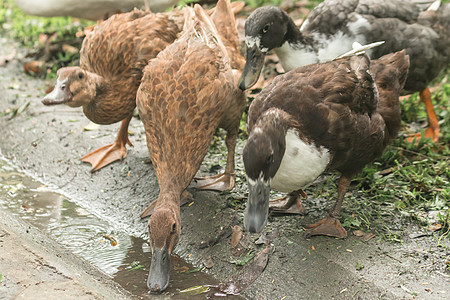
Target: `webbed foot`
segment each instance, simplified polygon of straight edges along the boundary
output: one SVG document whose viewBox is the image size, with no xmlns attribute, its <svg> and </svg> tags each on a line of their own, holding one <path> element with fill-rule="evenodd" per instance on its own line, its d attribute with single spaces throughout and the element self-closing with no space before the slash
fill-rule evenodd
<svg viewBox="0 0 450 300">
<path fill-rule="evenodd" d="M 340 238 L 347 238 L 347 232 L 342 226 L 338 219 L 328 215 L 327 217 L 318 222 L 305 227 L 307 231 L 305 235 L 307 239 L 312 236 L 319 235 L 323 235 Z"/>
</svg>

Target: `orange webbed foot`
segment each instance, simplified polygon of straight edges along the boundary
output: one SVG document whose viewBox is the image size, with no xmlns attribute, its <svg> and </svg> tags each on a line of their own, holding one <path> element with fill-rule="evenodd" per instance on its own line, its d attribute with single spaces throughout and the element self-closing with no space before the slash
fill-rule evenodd
<svg viewBox="0 0 450 300">
<path fill-rule="evenodd" d="M 93 167 L 91 171 L 92 172 L 96 171 L 113 162 L 119 160 L 121 160 L 127 156 L 127 152 L 126 146 L 120 143 L 114 143 L 102 147 L 86 155 L 80 159 L 84 162 L 89 162 Z"/>
<path fill-rule="evenodd" d="M 194 187 L 198 189 L 208 190 L 223 191 L 227 191 L 231 190 L 234 186 L 235 182 L 235 176 L 236 175 L 232 174 L 223 173 L 218 175 L 205 177 L 201 178 L 194 178 L 194 183 L 195 181 Z"/>
<path fill-rule="evenodd" d="M 407 140 L 409 143 L 413 143 L 417 145 L 419 143 L 420 139 L 425 138 L 431 138 L 434 143 L 437 143 L 439 140 L 439 128 L 435 128 L 429 127 L 425 129 L 423 137 L 422 137 L 422 133 L 419 133 L 411 135 L 407 138 Z"/>
</svg>

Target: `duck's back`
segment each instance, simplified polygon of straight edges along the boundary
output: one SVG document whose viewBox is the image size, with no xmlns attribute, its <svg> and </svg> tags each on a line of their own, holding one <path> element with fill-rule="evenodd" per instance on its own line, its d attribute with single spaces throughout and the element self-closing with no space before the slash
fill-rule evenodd
<svg viewBox="0 0 450 300">
<path fill-rule="evenodd" d="M 385 115 L 391 117 L 395 128 L 396 121 L 400 119 L 399 110 L 395 106 L 402 84 L 401 80 L 406 77 L 408 65 L 399 72 L 392 72 L 396 67 L 385 69 L 388 75 L 390 70 L 392 75 L 389 79 L 398 81 L 385 86 L 375 87 L 374 79 L 370 74 L 370 62 L 368 56 L 355 56 L 326 63 L 304 66 L 275 78 L 272 84 L 263 90 L 253 102 L 250 109 L 249 118 L 249 131 L 254 126 L 259 116 L 265 111 L 273 107 L 286 111 L 291 117 L 291 126 L 296 127 L 303 138 L 318 146 L 322 146 L 332 152 L 332 160 L 329 167 L 348 174 L 359 171 L 366 164 L 379 155 L 387 144 L 386 124 L 378 109 L 379 101 L 385 103 Z M 389 78 L 385 76 L 379 82 L 385 84 Z M 392 128 L 393 135 L 399 129 Z M 384 89 L 393 91 L 385 94 Z M 379 94 L 387 99 L 379 99 Z M 383 88 L 382 94 L 377 91 Z M 390 107 L 394 107 L 391 113 Z"/>
<path fill-rule="evenodd" d="M 176 39 L 180 29 L 174 21 L 170 18 L 168 14 L 156 14 L 149 12 L 136 9 L 128 13 L 115 15 L 96 26 L 92 32 L 88 34 L 83 42 L 82 48 L 80 54 L 80 64 L 83 69 L 96 73 L 110 80 L 124 81 L 133 85 L 137 89 L 142 75 L 142 71 L 150 59 L 155 57 L 161 51 Z"/>
<path fill-rule="evenodd" d="M 137 94 L 137 103 L 140 115 L 146 129 L 147 142 L 151 158 L 156 170 L 160 183 L 164 174 L 173 174 L 179 177 L 180 185 L 187 186 L 190 182 L 198 169 L 209 147 L 209 142 L 227 110 L 236 103 L 236 93 L 241 94 L 234 81 L 229 61 L 224 59 L 223 53 L 213 42 L 208 45 L 197 34 L 185 35 L 163 51 L 145 68 L 142 83 Z"/>
<path fill-rule="evenodd" d="M 450 61 L 450 5 L 442 2 L 438 8 L 432 1 L 372 0 L 343 0 L 341 1 L 324 1 L 310 13 L 301 28 L 302 32 L 314 34 L 320 40 L 335 36 L 341 44 L 348 40 L 348 45 L 355 41 L 365 44 L 385 40 L 384 44 L 368 52 L 373 60 L 384 55 L 406 49 L 406 53 L 410 56 L 410 67 L 409 76 L 404 89 L 410 92 L 422 91 Z M 343 49 L 344 52 L 350 49 Z"/>
</svg>

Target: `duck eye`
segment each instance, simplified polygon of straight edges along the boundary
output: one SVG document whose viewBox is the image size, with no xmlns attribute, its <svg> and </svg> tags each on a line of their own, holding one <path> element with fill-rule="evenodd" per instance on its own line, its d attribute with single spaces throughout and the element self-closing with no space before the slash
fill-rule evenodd
<svg viewBox="0 0 450 300">
<path fill-rule="evenodd" d="M 263 28 L 262 32 L 265 33 L 268 31 L 270 26 L 267 24 L 263 27 Z"/>
<path fill-rule="evenodd" d="M 79 73 L 78 76 L 79 79 L 83 79 L 84 76 L 83 73 Z"/>
</svg>

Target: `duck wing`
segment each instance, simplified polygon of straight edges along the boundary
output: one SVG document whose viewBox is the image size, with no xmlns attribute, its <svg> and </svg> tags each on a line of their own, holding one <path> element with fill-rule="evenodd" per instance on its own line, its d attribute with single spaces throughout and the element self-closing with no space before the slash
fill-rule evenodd
<svg viewBox="0 0 450 300">
<path fill-rule="evenodd" d="M 140 115 L 145 127 L 148 147 L 158 178 L 160 187 L 164 187 L 165 182 L 176 180 L 183 189 L 188 185 L 197 171 L 208 149 L 210 141 L 225 112 L 234 100 L 233 95 L 237 89 L 235 85 L 227 53 L 216 32 L 212 30 L 211 24 L 200 21 L 194 26 L 190 26 L 178 40 L 163 51 L 145 67 L 142 83 L 137 94 L 137 102 Z"/>
<path fill-rule="evenodd" d="M 137 89 L 142 73 L 143 67 L 164 48 L 175 40 L 180 30 L 177 25 L 164 14 L 156 14 L 146 11 L 136 9 L 129 13 L 115 15 L 96 26 L 92 32 L 88 34 L 83 42 L 82 48 L 80 52 L 80 64 L 83 69 L 96 73 L 109 79 L 114 79 L 122 81 L 132 78 Z"/>
</svg>

